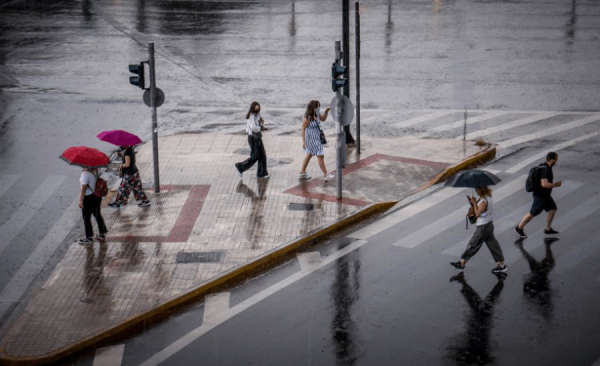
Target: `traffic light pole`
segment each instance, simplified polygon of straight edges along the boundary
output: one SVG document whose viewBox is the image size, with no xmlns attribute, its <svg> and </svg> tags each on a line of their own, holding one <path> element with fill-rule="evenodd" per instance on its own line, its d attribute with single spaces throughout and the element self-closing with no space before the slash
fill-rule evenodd
<svg viewBox="0 0 600 366">
<path fill-rule="evenodd" d="M 337 103 L 336 108 L 336 112 L 337 116 L 336 121 L 336 188 L 336 199 L 342 199 L 342 171 L 344 164 L 343 164 L 345 149 L 345 133 L 341 123 L 341 117 L 343 114 L 343 106 L 340 89 L 336 88 L 336 99 Z M 335 56 L 338 63 L 342 55 L 340 41 L 335 41 Z"/>
<path fill-rule="evenodd" d="M 150 89 L 151 97 L 152 128 L 153 157 L 154 173 L 154 193 L 160 193 L 159 168 L 158 141 L 157 126 L 157 112 L 156 99 L 157 93 L 156 89 L 155 67 L 154 46 L 154 42 L 148 42 L 149 62 Z"/>
<path fill-rule="evenodd" d="M 348 74 L 347 81 L 344 87 L 344 95 L 350 99 L 350 68 L 349 70 L 350 62 L 349 27 L 349 13 L 350 11 L 349 0 L 342 0 L 342 9 L 343 17 L 342 21 L 343 33 L 343 51 L 343 65 L 348 67 Z M 345 142 L 347 144 L 351 144 L 355 143 L 354 139 L 350 132 L 350 125 L 344 127 L 345 135 L 346 133 Z"/>
<path fill-rule="evenodd" d="M 355 2 L 355 39 L 356 43 L 355 47 L 356 61 L 356 140 L 357 154 L 361 154 L 360 123 L 360 11 L 360 7 L 359 2 Z"/>
</svg>

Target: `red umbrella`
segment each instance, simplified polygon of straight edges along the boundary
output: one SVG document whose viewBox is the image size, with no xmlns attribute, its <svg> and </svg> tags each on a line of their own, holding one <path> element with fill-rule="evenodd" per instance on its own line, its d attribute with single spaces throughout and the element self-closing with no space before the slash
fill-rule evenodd
<svg viewBox="0 0 600 366">
<path fill-rule="evenodd" d="M 126 131 L 120 130 L 113 130 L 111 131 L 104 131 L 96 136 L 101 140 L 119 146 L 134 146 L 142 143 L 142 140 L 137 136 Z"/>
<path fill-rule="evenodd" d="M 63 152 L 60 157 L 62 159 L 71 165 L 81 166 L 82 167 L 91 169 L 103 167 L 107 167 L 109 165 L 110 161 L 109 157 L 102 152 L 96 149 L 83 146 L 79 146 L 77 147 L 70 147 Z"/>
</svg>

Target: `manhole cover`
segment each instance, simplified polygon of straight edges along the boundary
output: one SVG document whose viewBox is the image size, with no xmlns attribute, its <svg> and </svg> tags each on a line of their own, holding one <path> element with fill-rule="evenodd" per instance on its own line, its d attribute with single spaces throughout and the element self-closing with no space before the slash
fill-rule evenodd
<svg viewBox="0 0 600 366">
<path fill-rule="evenodd" d="M 222 252 L 178 252 L 176 259 L 176 263 L 207 263 L 220 262 L 221 258 Z"/>
<path fill-rule="evenodd" d="M 314 204 L 300 203 L 289 203 L 287 207 L 289 209 L 288 210 L 307 211 L 314 210 Z"/>
</svg>

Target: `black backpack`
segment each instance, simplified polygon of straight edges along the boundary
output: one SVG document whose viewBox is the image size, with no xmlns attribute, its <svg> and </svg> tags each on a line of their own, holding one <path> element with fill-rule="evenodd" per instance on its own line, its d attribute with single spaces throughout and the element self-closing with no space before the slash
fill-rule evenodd
<svg viewBox="0 0 600 366">
<path fill-rule="evenodd" d="M 527 179 L 526 178 L 525 188 L 527 192 L 532 192 L 538 190 L 541 186 L 540 170 L 544 168 L 544 164 L 540 164 L 540 165 L 533 167 L 529 170 L 529 173 Z"/>
</svg>

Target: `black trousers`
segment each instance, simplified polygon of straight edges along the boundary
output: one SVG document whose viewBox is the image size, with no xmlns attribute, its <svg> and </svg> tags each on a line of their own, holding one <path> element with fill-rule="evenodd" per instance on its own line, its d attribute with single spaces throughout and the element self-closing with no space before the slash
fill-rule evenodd
<svg viewBox="0 0 600 366">
<path fill-rule="evenodd" d="M 105 223 L 101 214 L 101 198 L 94 195 L 95 194 L 91 194 L 84 197 L 82 213 L 84 223 L 86 238 L 92 238 L 94 234 L 93 231 L 93 227 L 91 221 L 91 216 L 93 215 L 97 223 L 99 231 L 99 234 L 104 234 L 108 231 L 106 227 Z"/>
<path fill-rule="evenodd" d="M 248 143 L 250 147 L 251 151 L 250 157 L 246 160 L 240 163 L 236 163 L 236 166 L 239 172 L 242 173 L 249 169 L 258 161 L 258 166 L 257 177 L 261 178 L 268 174 L 267 169 L 267 158 L 264 146 L 261 138 L 256 138 L 250 135 L 248 137 Z"/>
</svg>

